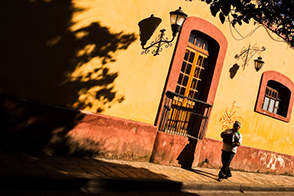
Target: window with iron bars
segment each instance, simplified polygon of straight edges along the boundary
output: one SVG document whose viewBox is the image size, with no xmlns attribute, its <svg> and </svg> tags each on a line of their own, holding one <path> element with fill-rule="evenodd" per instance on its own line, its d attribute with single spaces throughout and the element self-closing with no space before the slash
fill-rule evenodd
<svg viewBox="0 0 294 196">
<path fill-rule="evenodd" d="M 161 131 L 169 133 L 193 138 L 203 140 L 205 132 L 212 105 L 205 102 L 188 97 L 170 91 L 166 91 L 166 97 L 164 103 L 164 107 L 161 119 L 159 126 L 159 131 Z"/>
<path fill-rule="evenodd" d="M 264 100 L 262 108 L 264 110 L 277 114 L 279 107 L 280 100 L 279 97 L 279 92 L 276 90 L 268 86 L 267 85 L 266 90 Z"/>
<path fill-rule="evenodd" d="M 285 86 L 280 83 L 273 80 L 269 80 L 266 87 L 262 106 L 262 110 L 275 114 L 285 117 L 286 117 L 288 112 L 289 104 L 291 93 L 289 89 Z"/>
</svg>

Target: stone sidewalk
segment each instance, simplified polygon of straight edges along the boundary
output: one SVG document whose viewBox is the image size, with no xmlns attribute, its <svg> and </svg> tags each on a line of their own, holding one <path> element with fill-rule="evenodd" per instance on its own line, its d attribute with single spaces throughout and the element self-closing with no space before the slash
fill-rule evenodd
<svg viewBox="0 0 294 196">
<path fill-rule="evenodd" d="M 210 190 L 254 191 L 281 191 L 294 192 L 294 176 L 276 175 L 232 171 L 233 177 L 221 182 L 217 182 L 218 169 L 196 168 L 190 171 L 178 167 L 166 166 L 144 162 L 137 162 L 117 160 L 111 160 L 99 158 L 73 157 L 37 156 L 33 156 L 21 153 L 7 153 L 0 151 L 0 175 L 3 183 L 0 183 L 0 192 L 14 190 L 20 191 L 27 190 L 56 190 L 60 191 L 67 190 L 73 191 L 77 190 L 94 193 L 117 191 L 148 191 L 152 190 L 161 191 Z"/>
</svg>

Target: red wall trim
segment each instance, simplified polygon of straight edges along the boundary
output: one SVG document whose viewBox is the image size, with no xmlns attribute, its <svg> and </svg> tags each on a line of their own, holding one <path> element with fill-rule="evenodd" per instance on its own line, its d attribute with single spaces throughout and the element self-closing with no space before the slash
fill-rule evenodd
<svg viewBox="0 0 294 196">
<path fill-rule="evenodd" d="M 57 155 L 62 156 L 68 155 L 83 156 L 97 156 L 106 158 L 130 160 L 135 161 L 149 161 L 160 164 L 180 166 L 184 164 L 192 164 L 192 168 L 199 166 L 217 168 L 221 167 L 221 153 L 222 141 L 206 138 L 202 141 L 192 140 L 188 138 L 157 131 L 157 127 L 144 123 L 102 115 L 85 112 L 64 108 L 0 96 L 0 109 L 2 109 L 3 118 L 0 124 L 1 136 L 1 150 L 18 151 L 36 154 L 50 153 L 52 155 L 61 150 Z M 233 169 L 257 172 L 271 172 L 279 174 L 287 173 L 294 174 L 294 156 L 268 151 L 253 148 L 245 146 L 240 146 L 236 155 L 231 164 Z"/>
<path fill-rule="evenodd" d="M 85 150 L 97 152 L 97 156 L 108 158 L 120 159 L 138 161 L 149 161 L 151 156 L 156 135 L 157 131 L 157 127 L 152 125 L 134 121 L 119 118 L 96 114 L 88 113 L 89 112 L 83 113 L 82 111 L 83 117 L 74 128 L 69 131 L 68 136 L 73 144 L 77 144 L 82 145 Z M 91 142 L 84 142 L 89 141 Z"/>
<path fill-rule="evenodd" d="M 294 156 L 284 154 L 276 152 L 259 149 L 241 145 L 243 146 L 238 147 L 237 153 L 232 161 L 231 166 L 233 169 L 237 170 L 253 172 L 269 173 L 282 174 L 294 174 L 294 166 L 293 168 L 294 160 Z M 221 157 L 222 141 L 211 139 L 206 137 L 204 140 L 197 144 L 197 147 L 195 155 L 195 160 L 197 161 L 198 167 L 203 167 L 218 168 L 222 165 L 221 162 Z"/>
<path fill-rule="evenodd" d="M 260 88 L 255 109 L 256 112 L 275 118 L 286 122 L 289 122 L 291 116 L 294 98 L 293 94 L 294 92 L 294 87 L 293 83 L 289 78 L 278 72 L 274 71 L 267 71 L 263 73 L 261 81 Z M 263 99 L 264 99 L 266 87 L 269 80 L 272 80 L 280 83 L 287 87 L 291 92 L 291 96 L 290 98 L 287 116 L 285 117 L 266 111 L 262 109 Z"/>
</svg>

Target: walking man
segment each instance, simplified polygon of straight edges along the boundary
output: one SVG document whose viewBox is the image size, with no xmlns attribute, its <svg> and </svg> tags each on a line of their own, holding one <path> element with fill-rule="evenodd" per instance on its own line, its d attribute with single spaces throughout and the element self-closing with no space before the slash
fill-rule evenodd
<svg viewBox="0 0 294 196">
<path fill-rule="evenodd" d="M 237 151 L 238 146 L 240 146 L 242 142 L 242 136 L 239 131 L 241 124 L 239 121 L 235 121 L 235 122 L 232 129 L 228 129 L 224 131 L 221 134 L 222 139 L 223 137 L 223 145 L 221 157 L 222 163 L 222 167 L 218 175 L 218 181 L 220 181 L 220 182 L 224 179 L 226 179 L 230 177 L 232 177 L 231 171 L 229 166 L 233 158 Z"/>
</svg>

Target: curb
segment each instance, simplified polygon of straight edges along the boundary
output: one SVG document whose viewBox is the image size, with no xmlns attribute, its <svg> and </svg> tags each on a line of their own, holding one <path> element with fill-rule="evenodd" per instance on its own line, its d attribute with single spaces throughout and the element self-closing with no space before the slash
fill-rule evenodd
<svg viewBox="0 0 294 196">
<path fill-rule="evenodd" d="M 1 176 L 0 179 L 2 179 L 0 186 L 0 192 L 3 191 L 77 191 L 81 190 L 93 193 L 110 192 L 140 191 L 171 191 L 176 192 L 181 190 L 183 183 L 169 180 L 151 180 L 131 179 L 99 178 L 59 178 L 49 177 L 27 176 L 23 177 L 9 176 Z"/>
<path fill-rule="evenodd" d="M 227 184 L 221 183 L 223 184 L 211 183 L 206 183 L 196 184 L 198 183 L 192 184 L 193 183 L 189 184 L 183 184 L 181 191 L 182 190 L 202 190 L 213 191 L 211 190 L 220 191 L 239 191 L 244 192 L 242 191 L 263 192 L 294 192 L 294 187 L 268 186 L 258 186 L 242 185 L 238 184 L 234 185 Z"/>
<path fill-rule="evenodd" d="M 158 180 L 150 179 L 150 180 L 122 178 L 74 178 L 68 177 L 60 178 L 37 176 L 1 176 L 0 191 L 64 191 L 84 191 L 93 193 L 112 192 L 142 191 L 148 192 L 153 191 L 172 192 L 176 192 L 192 190 L 219 191 L 239 191 L 243 192 L 247 191 L 264 192 L 294 192 L 294 187 L 292 187 L 256 186 L 241 185 L 237 184 L 235 186 L 224 183 L 185 183 L 168 180 Z"/>
</svg>

